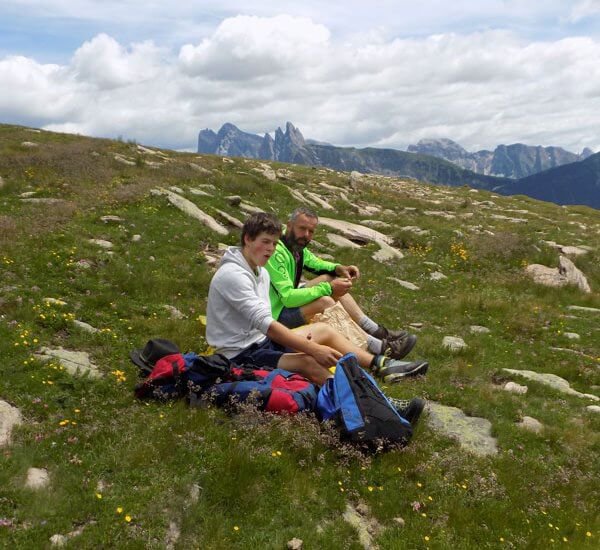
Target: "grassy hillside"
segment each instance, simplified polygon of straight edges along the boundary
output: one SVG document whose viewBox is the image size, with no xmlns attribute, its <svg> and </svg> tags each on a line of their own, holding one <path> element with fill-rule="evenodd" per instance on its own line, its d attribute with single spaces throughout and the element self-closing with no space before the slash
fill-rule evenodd
<svg viewBox="0 0 600 550">
<path fill-rule="evenodd" d="M 561 207 L 524 197 L 502 197 L 483 191 L 435 186 L 370 175 L 350 188 L 348 173 L 274 164 L 278 179 L 267 179 L 258 161 L 146 150 L 134 144 L 0 126 L 0 399 L 19 410 L 24 422 L 13 430 L 11 441 L 0 449 L 0 548 L 45 548 L 56 534 L 71 548 L 284 548 L 293 537 L 304 540 L 304 548 L 362 548 L 370 540 L 381 548 L 537 548 L 558 545 L 574 548 L 599 547 L 599 414 L 585 408 L 595 403 L 507 373 L 504 367 L 561 375 L 576 391 L 600 395 L 600 312 L 567 309 L 570 305 L 600 309 L 600 213 L 587 207 Z M 339 444 L 331 430 L 322 429 L 314 419 L 271 417 L 251 411 L 232 417 L 215 408 L 191 409 L 184 403 L 143 403 L 132 398 L 137 372 L 127 355 L 157 335 L 175 340 L 183 350 L 204 351 L 202 318 L 212 269 L 209 260 L 219 244 L 238 244 L 237 229 L 222 237 L 169 204 L 167 197 L 150 191 L 175 185 L 185 197 L 216 218 L 220 209 L 243 221 L 244 213 L 226 201 L 228 194 L 283 216 L 300 203 L 289 192 L 294 189 L 321 194 L 336 210 L 319 210 L 321 215 L 357 222 L 368 219 L 323 183 L 344 188 L 355 205 L 377 207 L 370 219 L 389 223 L 381 229 L 406 256 L 383 264 L 371 258 L 379 248 L 372 242 L 357 250 L 332 247 L 320 225 L 315 250 L 361 266 L 363 274 L 353 293 L 371 316 L 393 328 L 413 323 L 420 342 L 410 356 L 430 359 L 428 376 L 385 388 L 394 397 L 420 396 L 490 421 L 499 449 L 495 455 L 480 458 L 422 420 L 408 448 L 369 458 Z M 549 288 L 535 284 L 524 273 L 525 264 L 558 265 L 558 251 L 541 241 L 590 246 L 589 252 L 572 260 L 586 276 L 593 292 L 586 295 L 575 287 Z M 43 362 L 34 355 L 41 347 L 87 352 L 103 376 L 72 376 L 58 361 Z M 50 485 L 37 491 L 24 486 L 29 468 L 47 469 Z M 343 516 L 349 504 L 370 527 L 361 534 Z M 469 347 L 456 353 L 442 347 L 443 336 L 461 336 Z M 540 434 L 524 430 L 518 424 L 527 415 L 544 424 Z M 502 390 L 508 380 L 529 386 L 524 396 Z M 407 290 L 390 277 L 415 283 L 420 290 Z M 490 334 L 471 333 L 472 325 L 486 326 Z M 99 330 L 90 334 L 75 322 L 82 321 Z M 89 239 L 110 241 L 112 249 L 103 248 Z M 175 307 L 184 317 L 177 320 L 165 305 Z M 448 278 L 436 281 L 429 275 L 441 271 Z M 61 199 L 52 203 L 27 201 L 41 198 Z M 570 340 L 564 333 L 578 333 L 579 340 Z"/>
</svg>

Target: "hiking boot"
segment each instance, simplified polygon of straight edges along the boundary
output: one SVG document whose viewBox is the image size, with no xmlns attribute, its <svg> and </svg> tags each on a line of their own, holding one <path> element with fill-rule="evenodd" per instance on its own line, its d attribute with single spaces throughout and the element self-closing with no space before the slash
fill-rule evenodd
<svg viewBox="0 0 600 550">
<path fill-rule="evenodd" d="M 414 398 L 410 400 L 402 400 L 394 398 L 388 398 L 388 399 L 396 409 L 400 416 L 408 420 L 413 428 L 415 427 L 423 411 L 426 404 L 426 401 L 420 398 Z"/>
<path fill-rule="evenodd" d="M 379 355 L 375 357 L 373 361 L 373 368 L 376 375 L 382 378 L 387 383 L 393 384 L 399 381 L 403 378 L 420 375 L 424 375 L 427 371 L 429 366 L 427 361 L 423 361 L 405 362 Z"/>
<path fill-rule="evenodd" d="M 374 337 L 381 340 L 394 340 L 403 338 L 409 335 L 408 331 L 402 330 L 391 330 L 381 325 L 379 325 L 375 332 L 371 334 Z"/>
<path fill-rule="evenodd" d="M 384 353 L 394 359 L 401 359 L 407 355 L 412 350 L 415 345 L 417 340 L 416 336 L 407 333 L 405 337 L 397 339 L 383 339 L 382 341 Z"/>
</svg>

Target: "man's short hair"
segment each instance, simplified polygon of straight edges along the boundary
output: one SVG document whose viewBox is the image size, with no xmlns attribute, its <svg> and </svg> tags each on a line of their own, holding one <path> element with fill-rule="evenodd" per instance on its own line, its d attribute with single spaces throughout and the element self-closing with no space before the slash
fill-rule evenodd
<svg viewBox="0 0 600 550">
<path fill-rule="evenodd" d="M 247 236 L 253 241 L 262 232 L 272 235 L 280 236 L 282 232 L 282 224 L 274 214 L 263 212 L 253 214 L 244 222 L 241 237 L 241 244 L 243 248 L 245 245 L 245 237 Z"/>
<path fill-rule="evenodd" d="M 304 215 L 310 218 L 316 219 L 318 222 L 318 216 L 316 212 L 308 207 L 302 206 L 296 208 L 290 215 L 288 221 L 293 223 L 300 215 Z"/>
</svg>

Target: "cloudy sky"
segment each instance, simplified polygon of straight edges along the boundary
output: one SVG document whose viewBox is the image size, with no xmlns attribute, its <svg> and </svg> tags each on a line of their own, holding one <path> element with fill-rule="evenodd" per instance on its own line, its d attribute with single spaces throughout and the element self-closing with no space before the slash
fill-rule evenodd
<svg viewBox="0 0 600 550">
<path fill-rule="evenodd" d="M 308 137 L 340 145 L 404 148 L 424 137 L 449 137 L 472 151 L 510 143 L 557 145 L 578 153 L 586 146 L 600 152 L 600 0 L 478 0 L 302 1 L 224 0 L 171 3 L 163 0 L 1 0 L 0 5 L 0 121 L 60 131 L 136 140 L 148 145 L 190 150 L 195 148 L 198 130 L 231 122 L 248 132 L 263 134 L 291 121 Z"/>
</svg>

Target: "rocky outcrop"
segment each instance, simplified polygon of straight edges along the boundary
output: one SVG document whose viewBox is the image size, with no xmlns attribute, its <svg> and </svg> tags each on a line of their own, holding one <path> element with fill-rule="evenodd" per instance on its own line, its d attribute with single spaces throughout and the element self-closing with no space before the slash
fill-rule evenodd
<svg viewBox="0 0 600 550">
<path fill-rule="evenodd" d="M 585 276 L 573 263 L 573 262 L 564 256 L 559 256 L 559 268 L 552 268 L 539 264 L 531 264 L 527 266 L 525 270 L 527 274 L 531 276 L 536 283 L 552 287 L 561 287 L 570 284 L 577 286 L 581 290 L 586 293 L 590 293 L 591 291 L 589 284 Z"/>
</svg>

